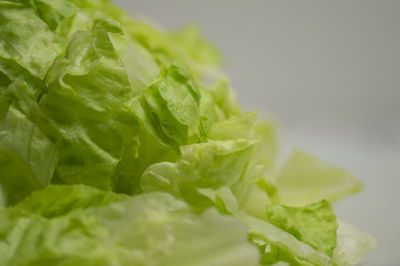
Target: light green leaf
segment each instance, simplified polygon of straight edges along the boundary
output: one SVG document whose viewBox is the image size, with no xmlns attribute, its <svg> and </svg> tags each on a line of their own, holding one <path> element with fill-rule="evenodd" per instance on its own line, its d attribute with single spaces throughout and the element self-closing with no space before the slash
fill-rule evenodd
<svg viewBox="0 0 400 266">
<path fill-rule="evenodd" d="M 117 167 L 122 158 L 127 158 L 126 152 L 130 153 L 133 160 L 136 142 L 132 140 L 138 129 L 136 118 L 129 111 L 123 103 L 133 97 L 134 93 L 130 86 L 127 74 L 116 52 L 108 35 L 108 30 L 117 33 L 121 31 L 120 25 L 116 21 L 108 20 L 96 20 L 91 31 L 78 31 L 71 37 L 64 56 L 53 65 L 48 74 L 48 92 L 41 98 L 40 105 L 49 122 L 46 133 L 59 140 L 60 160 L 56 170 L 56 175 L 59 182 L 71 184 L 82 183 L 105 189 L 110 189 L 117 185 L 118 177 Z"/>
<path fill-rule="evenodd" d="M 68 1 L 62 0 L 34 0 L 33 2 L 36 8 L 37 13 L 41 20 L 42 20 L 48 25 L 49 29 L 54 30 L 58 27 L 63 20 L 72 16 L 76 14 L 77 8 L 75 5 Z"/>
<path fill-rule="evenodd" d="M 200 112 L 199 108 L 200 94 L 194 82 L 185 68 L 182 65 L 174 64 L 164 66 L 160 75 L 157 80 L 151 86 L 144 90 L 140 98 L 129 102 L 130 109 L 141 122 L 142 126 L 163 145 L 172 148 L 177 149 L 179 145 L 187 144 L 191 133 L 201 138 L 205 136 L 201 136 Z"/>
<path fill-rule="evenodd" d="M 235 92 L 230 88 L 229 81 L 225 78 L 221 78 L 212 86 L 211 90 L 215 98 L 216 104 L 214 108 L 215 116 L 216 114 L 217 120 L 223 120 L 227 119 L 231 117 L 237 117 L 241 115 L 241 110 L 239 105 L 237 101 Z"/>
<path fill-rule="evenodd" d="M 253 157 L 256 152 L 257 146 L 257 142 L 253 140 L 237 139 L 239 140 L 213 141 L 206 143 L 187 145 L 181 147 L 182 158 L 175 163 L 163 162 L 149 166 L 143 174 L 141 178 L 141 186 L 144 191 L 151 191 L 158 190 L 167 191 L 175 195 L 184 199 L 192 204 L 199 206 L 208 204 L 200 194 L 197 189 L 202 188 L 209 188 L 216 189 L 223 186 L 231 187 L 240 202 L 245 201 L 246 197 L 251 190 L 252 179 L 255 170 L 251 163 Z"/>
<path fill-rule="evenodd" d="M 105 206 L 113 202 L 118 201 L 125 200 L 129 198 L 127 195 L 114 193 L 109 191 L 103 191 L 95 188 L 82 185 L 74 185 L 70 186 L 64 185 L 51 185 L 44 189 L 45 190 L 36 191 L 13 207 L 12 210 L 33 213 L 47 218 L 51 218 L 64 215 L 77 209 L 85 209 L 90 207 Z"/>
<path fill-rule="evenodd" d="M 183 144 L 187 143 L 188 139 L 189 130 L 188 126 L 182 123 L 176 119 L 169 109 L 166 102 L 162 98 L 158 90 L 157 86 L 151 86 L 143 92 L 142 99 L 145 104 L 144 106 L 148 108 L 148 112 L 153 114 L 154 118 L 156 119 L 156 123 L 159 123 L 161 129 L 168 137 L 168 138 L 172 139 L 171 143 Z"/>
<path fill-rule="evenodd" d="M 136 265 L 174 266 L 195 265 L 207 266 L 216 265 L 227 266 L 258 265 L 258 252 L 247 240 L 246 228 L 239 222 L 232 218 L 220 215 L 214 210 L 209 210 L 200 215 L 195 213 L 189 206 L 167 194 L 161 193 L 148 193 L 105 206 L 74 211 L 66 215 L 48 219 L 35 215 L 12 218 L 5 239 L 0 240 L 0 264 L 17 266 L 24 265 Z"/>
<path fill-rule="evenodd" d="M 371 235 L 361 230 L 356 228 L 342 219 L 338 219 L 338 223 L 339 225 L 337 233 L 337 246 L 334 252 L 334 259 L 336 263 L 340 266 L 356 265 L 366 253 L 370 251 L 376 247 L 376 239 Z"/>
<path fill-rule="evenodd" d="M 161 76 L 164 77 L 154 84 L 163 99 L 166 103 L 169 110 L 176 120 L 190 128 L 195 134 L 200 134 L 199 129 L 200 124 L 199 109 L 200 93 L 196 85 L 192 79 L 188 70 L 184 68 L 184 66 L 175 63 L 164 68 Z"/>
<path fill-rule="evenodd" d="M 14 4 L 0 3 L 0 14 L 1 20 L 5 22 L 0 24 L 0 32 L 1 36 L 0 43 L 0 61 L 7 60 L 15 62 L 18 66 L 27 70 L 34 76 L 38 78 L 44 78 L 48 69 L 59 52 L 54 44 L 54 34 L 50 31 L 48 27 L 35 13 L 28 3 L 24 4 L 19 2 L 14 2 Z"/>
<path fill-rule="evenodd" d="M 200 95 L 199 111 L 200 117 L 200 135 L 203 136 L 207 136 L 208 133 L 212 126 L 215 121 L 214 113 L 213 112 L 213 108 L 215 104 L 215 100 L 212 94 L 208 89 L 203 88 L 199 87 Z"/>
<path fill-rule="evenodd" d="M 269 222 L 282 229 L 294 236 L 299 240 L 308 244 L 315 249 L 324 253 L 330 257 L 333 257 L 333 251 L 336 246 L 336 234 L 337 226 L 336 217 L 332 210 L 330 204 L 325 200 L 310 204 L 303 207 L 290 207 L 282 206 L 277 204 L 273 205 L 267 205 L 267 219 Z"/>
<path fill-rule="evenodd" d="M 14 204 L 21 199 L 35 190 L 46 187 L 52 179 L 53 175 L 58 159 L 58 153 L 56 147 L 49 138 L 44 135 L 38 124 L 34 123 L 39 115 L 38 110 L 38 106 L 33 97 L 34 92 L 32 88 L 21 80 L 17 80 L 0 92 L 0 101 L 2 105 L 0 112 L 0 184 L 3 188 L 7 199 L 7 203 Z"/>
<path fill-rule="evenodd" d="M 286 253 L 283 257 L 289 256 L 289 262 L 293 262 L 294 265 L 333 265 L 333 261 L 323 253 L 316 250 L 307 244 L 298 240 L 292 235 L 269 223 L 248 215 L 246 214 L 241 214 L 240 217 L 249 227 L 249 233 L 262 239 L 268 244 L 276 247 L 281 250 L 280 252 Z M 279 255 L 273 258 L 274 262 L 278 262 L 281 258 Z"/>
<path fill-rule="evenodd" d="M 152 54 L 143 47 L 133 39 L 127 35 L 115 34 L 110 34 L 110 37 L 116 50 L 118 53 L 126 69 L 131 87 L 135 91 L 136 95 L 140 93 L 152 83 L 156 79 L 160 72 L 159 68 Z"/>
<path fill-rule="evenodd" d="M 346 197 L 357 193 L 362 190 L 363 186 L 361 182 L 353 175 L 346 171 L 321 160 L 303 151 L 296 150 L 282 167 L 276 179 L 276 183 L 281 197 L 281 203 L 290 206 L 300 206 L 323 199 L 333 202 L 340 200 Z"/>
<path fill-rule="evenodd" d="M 260 159 L 260 162 L 264 163 L 266 167 L 268 167 L 271 171 L 275 172 L 276 165 L 276 161 L 279 154 L 278 155 L 279 144 L 278 131 L 276 123 L 271 119 L 259 119 L 254 125 L 252 134 L 253 133 L 257 138 L 261 139 L 262 151 Z"/>
<path fill-rule="evenodd" d="M 315 249 L 306 243 L 301 241 L 290 233 L 285 231 L 271 223 L 248 214 L 241 210 L 236 199 L 236 198 L 230 189 L 226 187 L 224 187 L 217 189 L 201 189 L 200 193 L 210 199 L 221 210 L 232 215 L 245 223 L 248 227 L 252 242 L 259 247 L 261 256 L 261 265 L 269 265 L 283 260 L 290 263 L 290 265 L 312 266 L 313 265 L 334 265 L 332 258 Z"/>
<path fill-rule="evenodd" d="M 246 113 L 239 117 L 235 117 L 215 123 L 212 126 L 210 131 L 207 136 L 209 139 L 220 140 L 230 139 L 247 138 L 251 137 L 251 132 L 253 128 L 255 122 L 257 118 L 257 112 L 253 112 L 249 113 Z"/>
<path fill-rule="evenodd" d="M 146 106 L 140 98 L 141 97 L 136 97 L 127 102 L 127 106 L 131 112 L 132 112 L 139 122 L 142 128 L 144 128 L 147 132 L 151 136 L 160 144 L 166 147 L 174 146 L 178 145 L 168 137 L 162 128 L 157 119 L 152 113 Z"/>
</svg>

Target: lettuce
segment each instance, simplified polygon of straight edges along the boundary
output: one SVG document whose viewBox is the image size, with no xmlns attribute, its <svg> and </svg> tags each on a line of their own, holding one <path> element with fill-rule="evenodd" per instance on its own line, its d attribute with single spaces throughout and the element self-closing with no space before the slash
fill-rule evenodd
<svg viewBox="0 0 400 266">
<path fill-rule="evenodd" d="M 363 186 L 361 182 L 353 175 L 342 169 L 336 167 L 313 156 L 303 151 L 295 150 L 280 170 L 276 178 L 276 185 L 280 188 L 280 192 L 282 203 L 290 205 L 302 205 L 311 203 L 325 198 L 331 202 L 335 202 L 349 196 L 357 193 L 362 190 Z"/>
<path fill-rule="evenodd" d="M 295 151 L 283 166 L 278 165 L 278 132 L 274 121 L 258 118 L 257 112 L 243 113 L 228 80 L 219 69 L 222 59 L 216 47 L 206 40 L 197 26 L 190 25 L 176 31 L 170 31 L 135 20 L 107 0 L 9 0 L 0 2 L 0 134 L 0 265 L 254 265 L 353 265 L 374 246 L 373 238 L 338 220 L 330 204 L 361 191 L 363 185 L 351 174 L 302 151 Z"/>
<path fill-rule="evenodd" d="M 376 241 L 374 237 L 368 233 L 356 228 L 342 219 L 338 219 L 337 243 L 337 247 L 334 251 L 334 257 L 338 264 L 343 265 L 353 265 L 359 262 L 362 257 L 369 251 L 376 246 Z"/>
<path fill-rule="evenodd" d="M 271 223 L 291 234 L 300 240 L 308 244 L 318 251 L 320 251 L 329 256 L 333 255 L 334 248 L 336 247 L 336 237 L 337 225 L 336 218 L 329 204 L 326 200 L 318 202 L 301 207 L 296 208 L 279 205 L 267 205 L 267 220 Z"/>
<path fill-rule="evenodd" d="M 197 215 L 190 206 L 166 193 L 150 193 L 119 199 L 117 194 L 112 196 L 106 192 L 83 186 L 50 187 L 37 193 L 30 199 L 24 200 L 20 205 L 9 211 L 11 215 L 4 242 L 0 242 L 0 265 L 173 265 L 257 265 L 258 259 L 257 249 L 247 241 L 246 227 L 238 221 L 230 217 L 223 216 L 216 211 L 211 209 Z M 53 204 L 39 204 L 40 198 L 47 197 L 53 199 Z M 75 195 L 87 192 L 84 201 Z M 66 205 L 67 201 L 73 204 L 73 209 Z M 23 210 L 22 214 L 16 216 L 15 212 Z M 104 204 L 106 197 L 110 200 L 109 204 Z M 28 201 L 36 201 L 35 205 Z M 55 209 L 63 211 L 55 213 Z M 66 207 L 70 208 L 67 212 Z"/>
<path fill-rule="evenodd" d="M 37 104 L 30 99 L 30 92 L 33 93 L 30 85 L 19 79 L 17 79 L 6 88 L 1 91 L 0 100 L 4 105 L 0 113 L 0 182 L 4 190 L 5 195 L 9 204 L 15 203 L 23 197 L 27 196 L 33 190 L 44 188 L 50 183 L 56 167 L 58 159 L 58 152 L 55 144 L 42 132 L 37 124 L 33 122 L 30 118 L 36 116 Z"/>
</svg>

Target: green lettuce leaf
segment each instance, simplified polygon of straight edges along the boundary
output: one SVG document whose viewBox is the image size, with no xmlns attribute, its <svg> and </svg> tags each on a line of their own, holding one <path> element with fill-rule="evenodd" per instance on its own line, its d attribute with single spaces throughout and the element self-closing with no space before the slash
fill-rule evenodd
<svg viewBox="0 0 400 266">
<path fill-rule="evenodd" d="M 251 190 L 252 178 L 254 177 L 255 167 L 252 163 L 257 150 L 257 142 L 253 140 L 240 139 L 236 140 L 211 141 L 204 143 L 182 146 L 181 149 L 182 158 L 175 163 L 163 162 L 152 165 L 146 169 L 141 178 L 141 186 L 144 191 L 167 191 L 178 197 L 181 197 L 191 204 L 201 206 L 201 205 L 208 206 L 208 200 L 204 201 L 204 197 L 199 193 L 198 189 L 205 188 L 217 189 L 224 186 L 229 186 L 234 192 L 240 203 L 244 203 Z"/>
<path fill-rule="evenodd" d="M 238 117 L 234 117 L 214 123 L 211 128 L 211 129 L 208 133 L 207 138 L 215 140 L 222 140 L 244 138 L 250 138 L 252 130 L 257 118 L 257 112 L 252 112 L 250 113 L 246 113 Z"/>
<path fill-rule="evenodd" d="M 311 206 L 290 214 L 294 224 L 300 220 L 304 221 L 303 227 L 299 226 L 296 232 L 301 232 L 303 237 L 296 238 L 293 231 L 287 232 L 278 228 L 274 222 L 270 223 L 264 220 L 258 219 L 241 211 L 241 201 L 246 202 L 246 197 L 243 197 L 243 190 L 254 187 L 253 175 L 245 176 L 247 168 L 255 151 L 254 141 L 246 141 L 242 139 L 234 141 L 213 141 L 206 144 L 194 144 L 182 147 L 182 160 L 175 163 L 160 163 L 150 166 L 144 173 L 141 178 L 142 189 L 146 192 L 159 190 L 169 192 L 197 207 L 204 208 L 214 205 L 223 213 L 230 213 L 247 224 L 252 235 L 263 238 L 265 242 L 274 248 L 280 250 L 280 254 L 268 258 L 264 257 L 264 263 L 272 263 L 283 259 L 297 265 L 307 265 L 311 264 L 322 265 L 333 264 L 332 258 L 332 251 L 336 244 L 336 219 L 327 202 L 321 202 L 322 206 Z M 316 223 L 323 230 L 331 230 L 329 235 L 311 232 Z M 267 215 L 275 222 L 277 221 L 273 215 Z M 317 246 L 324 242 L 324 248 Z M 250 143 L 252 149 L 247 148 Z"/>
<path fill-rule="evenodd" d="M 65 19 L 69 18 L 76 14 L 77 10 L 78 10 L 76 6 L 72 3 L 68 1 L 56 0 L 34 0 L 35 9 L 39 18 L 47 24 L 50 30 L 55 31 Z"/>
<path fill-rule="evenodd" d="M 279 154 L 278 150 L 279 148 L 279 144 L 278 131 L 277 127 L 276 122 L 271 119 L 260 119 L 254 124 L 253 129 L 253 133 L 257 138 L 261 139 L 262 151 L 260 158 L 259 157 L 260 162 L 264 163 L 270 170 L 271 174 L 275 174 L 276 164 L 277 159 Z M 272 178 L 270 177 L 268 182 L 272 182 Z"/>
<path fill-rule="evenodd" d="M 259 246 L 262 255 L 261 264 L 272 264 L 281 261 L 287 262 L 291 265 L 299 265 L 303 266 L 314 265 L 334 265 L 332 258 L 323 253 L 316 250 L 306 243 L 298 240 L 292 235 L 277 227 L 272 224 L 248 215 L 242 213 L 241 220 L 245 221 L 249 228 L 249 233 L 253 236 L 252 241 Z"/>
<path fill-rule="evenodd" d="M 229 85 L 229 81 L 225 78 L 221 78 L 210 88 L 215 98 L 216 107 L 214 107 L 214 111 L 218 121 L 227 119 L 233 117 L 237 117 L 241 115 L 241 110 L 236 98 L 236 95 Z"/>
<path fill-rule="evenodd" d="M 305 152 L 299 150 L 295 150 L 287 161 L 280 170 L 279 174 L 276 178 L 276 184 L 279 190 L 282 204 L 292 206 L 300 206 L 324 199 L 333 202 L 340 200 L 346 197 L 357 193 L 362 190 L 363 186 L 361 182 L 353 175 L 346 171 L 321 160 Z"/>
<path fill-rule="evenodd" d="M 261 219 L 248 214 L 241 209 L 237 201 L 235 196 L 228 187 L 224 187 L 217 189 L 201 189 L 200 192 L 211 200 L 219 210 L 233 215 L 233 216 L 247 224 L 251 241 L 258 247 L 261 255 L 261 265 L 270 265 L 281 261 L 290 263 L 290 265 L 299 265 L 303 266 L 316 265 L 334 265 L 333 257 L 325 254 L 312 247 L 307 243 L 297 238 L 289 232 L 281 229 L 282 225 L 278 226 L 266 220 Z M 319 218 L 312 215 L 308 215 L 311 220 L 316 220 Z M 315 240 L 320 241 L 317 234 Z M 336 240 L 335 235 L 332 237 Z M 332 211 L 328 214 L 332 215 Z"/>
<path fill-rule="evenodd" d="M 0 101 L 2 104 L 2 110 L 0 110 L 0 183 L 3 187 L 8 204 L 14 204 L 35 190 L 46 187 L 51 182 L 56 166 L 58 159 L 58 155 L 56 147 L 49 138 L 45 136 L 38 125 L 32 121 L 37 113 L 38 106 L 32 97 L 33 89 L 27 84 L 21 80 L 17 80 L 4 89 L 0 93 Z"/>
<path fill-rule="evenodd" d="M 95 188 L 82 185 L 74 185 L 70 186 L 62 185 L 49 185 L 46 189 L 32 193 L 31 195 L 27 197 L 12 208 L 13 211 L 18 211 L 36 214 L 47 218 L 51 218 L 64 215 L 77 209 L 85 209 L 90 207 L 105 206 L 113 202 L 129 199 L 128 195 L 116 193 L 108 191 L 103 191 Z"/>
<path fill-rule="evenodd" d="M 354 265 L 360 262 L 360 261 L 365 254 L 371 250 L 376 247 L 376 239 L 371 235 L 361 230 L 356 228 L 352 225 L 342 219 L 338 219 L 337 243 L 337 247 L 334 251 L 334 259 L 337 264 L 345 266 L 348 265 Z"/>
<path fill-rule="evenodd" d="M 134 90 L 135 94 L 139 94 L 150 85 L 157 77 L 160 73 L 160 68 L 152 54 L 147 50 L 139 43 L 128 35 L 126 34 L 120 35 L 122 34 L 109 33 L 110 37 L 115 49 L 123 63 L 127 72 L 130 84 L 132 89 Z"/>
<path fill-rule="evenodd" d="M 157 81 L 144 91 L 141 99 L 143 104 L 143 108 L 147 109 L 147 113 L 151 113 L 167 137 L 172 140 L 170 142 L 178 144 L 187 144 L 190 132 L 195 134 L 200 137 L 200 118 L 199 107 L 200 95 L 199 91 L 185 68 L 176 64 L 163 67 L 161 74 Z"/>
<path fill-rule="evenodd" d="M 201 214 L 197 214 L 186 204 L 165 193 L 149 193 L 100 207 L 94 207 L 84 210 L 78 209 L 67 214 L 51 218 L 45 218 L 34 214 L 27 216 L 13 218 L 10 223 L 5 238 L 0 240 L 0 265 L 142 265 L 237 265 L 257 265 L 258 257 L 257 251 L 247 240 L 246 228 L 239 222 L 229 217 L 222 216 L 214 210 L 209 210 Z M 64 200 L 60 198 L 55 202 L 64 205 Z M 73 187 L 78 189 L 82 191 L 88 187 Z M 49 213 L 45 208 L 43 213 Z M 60 193 L 60 197 L 67 196 Z"/>
<path fill-rule="evenodd" d="M 54 43 L 55 36 L 45 23 L 35 13 L 34 9 L 30 7 L 29 1 L 2 1 L 0 4 L 0 16 L 2 21 L 7 23 L 0 23 L 0 30 L 2 37 L 0 40 L 0 61 L 5 62 L 11 61 L 16 64 L 16 68 L 22 68 L 28 71 L 32 76 L 43 79 L 48 69 L 57 55 L 58 54 L 57 47 Z M 8 68 L 3 72 L 11 72 L 12 69 Z"/>
<path fill-rule="evenodd" d="M 336 221 L 336 217 L 331 208 L 330 204 L 325 200 L 302 207 L 287 207 L 280 205 L 267 205 L 267 219 L 269 222 L 291 234 L 301 241 L 307 243 L 315 249 L 322 252 L 331 257 L 333 256 L 333 251 L 336 246 L 336 231 L 338 226 Z"/>
<path fill-rule="evenodd" d="M 123 103 L 134 96 L 125 69 L 116 52 L 109 37 L 108 32 L 120 32 L 121 28 L 117 22 L 110 20 L 95 20 L 91 31 L 78 31 L 71 37 L 64 56 L 55 62 L 49 71 L 47 79 L 48 91 L 40 100 L 40 106 L 48 121 L 47 134 L 58 140 L 58 145 L 60 152 L 60 160 L 56 169 L 57 182 L 70 184 L 81 183 L 104 189 L 111 189 L 115 186 L 118 186 L 119 178 L 118 166 L 120 161 L 129 157 L 133 160 L 137 143 L 134 137 L 138 129 L 136 119 Z"/>
</svg>

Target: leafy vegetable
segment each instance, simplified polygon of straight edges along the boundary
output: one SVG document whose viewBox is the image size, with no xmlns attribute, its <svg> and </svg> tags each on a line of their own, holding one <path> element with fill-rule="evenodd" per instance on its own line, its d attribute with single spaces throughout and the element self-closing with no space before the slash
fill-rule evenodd
<svg viewBox="0 0 400 266">
<path fill-rule="evenodd" d="M 291 234 L 301 241 L 305 242 L 317 250 L 322 252 L 329 256 L 333 256 L 333 251 L 336 245 L 336 235 L 337 225 L 336 218 L 328 202 L 324 200 L 302 207 L 287 207 L 280 205 L 267 205 L 267 220 L 273 224 Z"/>
<path fill-rule="evenodd" d="M 369 251 L 376 246 L 376 242 L 375 238 L 371 235 L 361 230 L 356 228 L 350 224 L 341 219 L 338 219 L 337 243 L 337 247 L 334 252 L 334 257 L 339 265 L 353 265 L 359 262 L 362 257 Z"/>
<path fill-rule="evenodd" d="M 258 257 L 257 250 L 247 240 L 246 226 L 232 218 L 220 215 L 214 210 L 208 210 L 200 215 L 194 213 L 191 207 L 166 193 L 149 193 L 123 200 L 100 207 L 90 207 L 98 205 L 97 197 L 109 197 L 106 192 L 97 191 L 93 188 L 81 186 L 63 186 L 50 188 L 35 194 L 35 198 L 52 195 L 53 205 L 42 205 L 38 208 L 30 203 L 21 205 L 27 213 L 22 216 L 12 217 L 4 241 L 0 243 L 0 265 L 147 265 L 257 265 Z M 52 210 L 65 208 L 65 201 L 75 202 L 75 193 L 81 193 L 89 192 L 91 205 L 88 201 L 80 206 L 76 204 L 69 212 L 55 214 Z M 37 215 L 53 213 L 52 217 Z M 21 208 L 18 206 L 13 210 Z"/>
<path fill-rule="evenodd" d="M 279 187 L 282 200 L 284 204 L 299 206 L 317 201 L 325 198 L 331 202 L 335 202 L 348 196 L 357 193 L 362 190 L 363 186 L 356 178 L 355 176 L 342 169 L 338 168 L 307 153 L 299 150 L 295 150 L 280 171 L 276 179 L 277 186 Z"/>
<path fill-rule="evenodd" d="M 44 79 L 48 69 L 59 52 L 57 45 L 54 42 L 54 34 L 44 22 L 37 15 L 32 7 L 27 1 L 2 1 L 0 11 L 0 15 L 3 21 L 8 23 L 1 23 L 0 28 L 2 35 L 0 42 L 0 57 L 2 60 L 2 71 L 11 78 L 18 74 L 14 72 L 28 71 L 34 77 Z M 9 64 L 14 67 L 8 67 Z"/>
<path fill-rule="evenodd" d="M 4 105 L 0 115 L 0 182 L 4 190 L 8 203 L 13 204 L 23 197 L 28 195 L 32 190 L 46 187 L 50 182 L 54 172 L 57 162 L 57 156 L 58 152 L 54 143 L 40 131 L 38 125 L 28 119 L 36 114 L 34 114 L 37 104 L 30 102 L 28 92 L 32 90 L 30 86 L 21 80 L 17 79 L 5 89 L 1 90 L 0 100 Z"/>
<path fill-rule="evenodd" d="M 44 190 L 34 192 L 23 200 L 10 209 L 40 215 L 47 218 L 51 218 L 63 215 L 75 210 L 76 209 L 85 209 L 91 207 L 106 206 L 113 202 L 125 200 L 129 198 L 127 195 L 108 191 L 99 190 L 95 188 L 82 185 L 67 186 L 63 185 L 50 185 Z"/>
<path fill-rule="evenodd" d="M 276 164 L 278 153 L 277 130 L 274 121 L 257 118 L 257 112 L 243 113 L 228 80 L 218 68 L 222 60 L 214 45 L 205 40 L 197 26 L 190 25 L 177 31 L 168 31 L 130 18 L 125 12 L 106 0 L 0 0 L 0 186 L 0 265 L 202 265 L 346 265 L 356 263 L 374 244 L 373 238 L 339 221 L 339 226 L 330 204 L 361 190 L 362 184 L 352 175 L 301 151 L 296 151 L 281 168 Z"/>
</svg>

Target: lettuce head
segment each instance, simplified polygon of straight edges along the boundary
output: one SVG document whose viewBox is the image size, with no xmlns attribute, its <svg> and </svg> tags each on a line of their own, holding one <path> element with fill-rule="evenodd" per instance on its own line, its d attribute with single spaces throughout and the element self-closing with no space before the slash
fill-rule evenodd
<svg viewBox="0 0 400 266">
<path fill-rule="evenodd" d="M 351 174 L 302 151 L 296 151 L 282 167 L 276 164 L 278 154 L 277 131 L 274 121 L 257 118 L 257 112 L 243 113 L 227 78 L 219 68 L 222 60 L 217 48 L 204 38 L 198 27 L 191 25 L 175 31 L 166 30 L 134 19 L 108 0 L 7 0 L 0 3 L 0 265 L 9 266 L 37 265 L 116 265 L 171 266 L 346 265 L 354 264 L 375 245 L 372 237 L 337 219 L 331 207 L 331 203 L 360 191 L 363 185 Z"/>
</svg>

